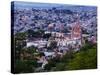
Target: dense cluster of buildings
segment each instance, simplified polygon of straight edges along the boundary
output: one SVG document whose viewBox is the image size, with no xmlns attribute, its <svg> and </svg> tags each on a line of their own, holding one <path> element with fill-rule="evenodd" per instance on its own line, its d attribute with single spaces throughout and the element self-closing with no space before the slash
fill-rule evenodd
<svg viewBox="0 0 100 75">
<path fill-rule="evenodd" d="M 81 27 L 79 23 L 75 23 L 77 24 L 73 25 L 71 32 L 68 34 L 60 32 L 45 31 L 45 34 L 51 33 L 51 37 L 47 40 L 46 40 L 42 38 L 39 40 L 38 40 L 27 42 L 27 47 L 34 46 L 38 48 L 38 52 L 42 52 L 44 53 L 44 56 L 40 58 L 39 59 L 38 63 L 43 63 L 42 67 L 45 65 L 43 64 L 47 64 L 46 58 L 47 59 L 53 58 L 59 55 L 61 58 L 68 50 L 73 49 L 77 51 L 78 50 L 82 47 L 82 36 Z M 50 47 L 50 46 L 52 42 L 56 42 L 56 44 L 57 42 L 56 47 L 49 51 L 48 50 L 47 48 Z M 41 50 L 42 48 L 42 51 Z M 44 58 L 46 59 L 43 59 Z M 43 61 L 44 60 L 46 61 Z"/>
<path fill-rule="evenodd" d="M 89 41 L 93 41 L 91 42 L 96 43 L 97 38 L 97 27 L 96 18 L 97 16 L 96 11 L 92 10 L 92 9 L 87 11 L 80 9 L 76 11 L 73 11 L 69 9 L 59 9 L 55 8 L 43 9 L 38 8 L 38 9 L 33 8 L 25 9 L 18 9 L 16 8 L 14 12 L 14 32 L 15 34 L 19 32 L 24 32 L 30 29 L 34 31 L 37 31 L 41 29 L 45 31 L 44 33 L 46 34 L 50 33 L 52 35 L 47 39 L 41 37 L 39 38 L 35 38 L 35 40 L 31 40 L 26 39 L 26 47 L 29 47 L 33 46 L 37 48 L 37 52 L 39 52 L 45 54 L 41 57 L 37 57 L 38 61 L 36 62 L 41 63 L 42 63 L 42 66 L 40 67 L 44 68 L 44 67 L 48 62 L 47 60 L 58 56 L 62 57 L 67 51 L 72 49 L 76 51 L 77 51 L 82 47 L 84 43 L 84 39 L 82 38 L 86 37 L 88 40 Z M 55 48 L 47 49 L 51 46 L 52 42 L 56 42 L 56 46 Z M 77 15 L 78 13 L 78 17 Z"/>
<path fill-rule="evenodd" d="M 73 49 L 74 51 L 78 51 L 84 44 L 84 41 L 86 41 L 82 38 L 87 37 L 88 42 L 89 41 L 92 41 L 92 43 L 96 43 L 97 41 L 95 40 L 97 40 L 95 36 L 91 36 L 91 38 L 89 34 L 82 34 L 82 28 L 78 19 L 77 22 L 72 25 L 70 32 L 66 34 L 66 33 L 50 31 L 48 30 L 49 31 L 45 31 L 45 35 L 46 34 L 50 33 L 51 35 L 51 36 L 48 40 L 43 38 L 42 38 L 38 40 L 27 42 L 27 47 L 34 46 L 38 48 L 38 52 L 40 52 L 45 53 L 43 54 L 45 55 L 40 58 L 38 58 L 38 63 L 42 63 L 42 67 L 41 65 L 42 69 L 43 69 L 46 64 L 48 64 L 48 61 L 46 60 L 57 57 L 58 56 L 62 57 L 68 50 Z M 57 43 L 57 47 L 52 49 L 53 50 L 48 51 L 47 47 L 51 47 L 50 46 L 52 42 L 56 42 Z M 52 27 L 52 25 L 49 26 Z"/>
<path fill-rule="evenodd" d="M 54 8 L 56 7 L 48 8 L 25 8 L 27 9 L 23 8 L 17 8 L 17 6 L 14 10 L 14 33 L 27 31 L 28 29 L 39 30 L 37 29 L 42 29 L 46 31 L 48 31 L 48 27 L 50 27 L 52 31 L 60 32 L 58 31 L 66 32 L 67 29 L 68 31 L 73 24 L 74 26 L 74 22 L 75 23 L 77 18 L 77 14 L 79 15 L 80 21 L 82 28 L 83 29 L 90 33 L 92 33 L 94 29 L 96 31 L 97 24 L 96 21 L 96 16 L 97 16 L 96 12 L 96 8 L 88 7 L 91 9 L 87 10 L 83 9 L 85 10 L 82 9 L 86 7 L 80 8 L 82 7 L 78 8 L 75 8 L 79 10 L 73 10 L 74 7 L 69 9 L 63 8 Z M 53 27 L 52 29 L 52 24 L 54 24 Z"/>
<path fill-rule="evenodd" d="M 41 48 L 42 47 L 49 46 L 52 41 L 58 42 L 57 43 L 58 48 L 60 46 L 61 47 L 62 45 L 62 47 L 66 46 L 66 47 L 70 45 L 71 45 L 75 44 L 73 45 L 78 44 L 81 46 L 82 45 L 81 41 L 82 43 L 82 33 L 80 24 L 77 22 L 76 23 L 76 24 L 72 26 L 72 28 L 70 29 L 72 29 L 69 34 L 64 33 L 60 32 L 59 32 L 45 31 L 45 34 L 51 33 L 51 37 L 47 40 L 46 40 L 42 38 L 39 40 L 38 40 L 27 42 L 27 47 L 34 45 L 35 46 L 39 48 L 40 47 Z"/>
</svg>

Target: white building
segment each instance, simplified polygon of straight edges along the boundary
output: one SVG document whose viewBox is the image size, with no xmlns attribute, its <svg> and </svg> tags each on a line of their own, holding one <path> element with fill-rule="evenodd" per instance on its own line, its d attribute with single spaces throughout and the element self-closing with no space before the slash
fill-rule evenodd
<svg viewBox="0 0 100 75">
<path fill-rule="evenodd" d="M 39 41 L 35 41 L 27 42 L 27 47 L 34 46 L 39 48 L 46 47 L 44 46 L 48 43 L 47 42 L 46 40 L 37 40 Z"/>
</svg>

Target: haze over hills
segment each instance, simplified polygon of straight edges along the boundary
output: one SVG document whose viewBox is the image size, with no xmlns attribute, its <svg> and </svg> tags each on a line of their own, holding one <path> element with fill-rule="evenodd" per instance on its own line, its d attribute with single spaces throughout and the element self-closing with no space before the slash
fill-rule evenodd
<svg viewBox="0 0 100 75">
<path fill-rule="evenodd" d="M 30 8 L 38 8 L 36 9 L 41 8 L 53 8 L 54 7 L 58 9 L 64 9 L 77 10 L 83 10 L 87 11 L 96 10 L 96 6 L 89 6 L 75 5 L 62 4 L 50 3 L 41 3 L 33 2 L 35 3 L 27 2 L 23 2 L 19 1 L 21 2 L 16 1 L 14 2 L 15 6 L 14 4 L 15 8 L 20 8 L 18 9 L 23 8 L 21 9 Z M 88 7 L 88 8 L 87 9 L 87 7 Z"/>
</svg>

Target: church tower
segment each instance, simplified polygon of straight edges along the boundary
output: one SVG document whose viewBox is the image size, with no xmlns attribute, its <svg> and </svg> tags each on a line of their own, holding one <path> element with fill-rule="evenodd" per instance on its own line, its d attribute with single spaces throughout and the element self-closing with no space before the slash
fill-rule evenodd
<svg viewBox="0 0 100 75">
<path fill-rule="evenodd" d="M 79 20 L 79 17 L 73 26 L 72 25 L 71 37 L 73 39 L 81 39 L 82 33 L 81 32 L 81 28 Z"/>
<path fill-rule="evenodd" d="M 80 39 L 81 37 L 81 27 L 79 23 L 77 21 L 74 26 L 72 28 L 71 38 L 76 39 Z"/>
</svg>

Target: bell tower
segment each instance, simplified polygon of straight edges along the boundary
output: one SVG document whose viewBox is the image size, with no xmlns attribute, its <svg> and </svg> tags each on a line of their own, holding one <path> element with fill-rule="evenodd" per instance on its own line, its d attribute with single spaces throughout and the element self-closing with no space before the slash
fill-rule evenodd
<svg viewBox="0 0 100 75">
<path fill-rule="evenodd" d="M 79 20 L 79 17 L 73 26 L 72 25 L 71 37 L 73 39 L 81 39 L 81 34 L 82 36 L 81 32 L 81 28 Z"/>
</svg>

